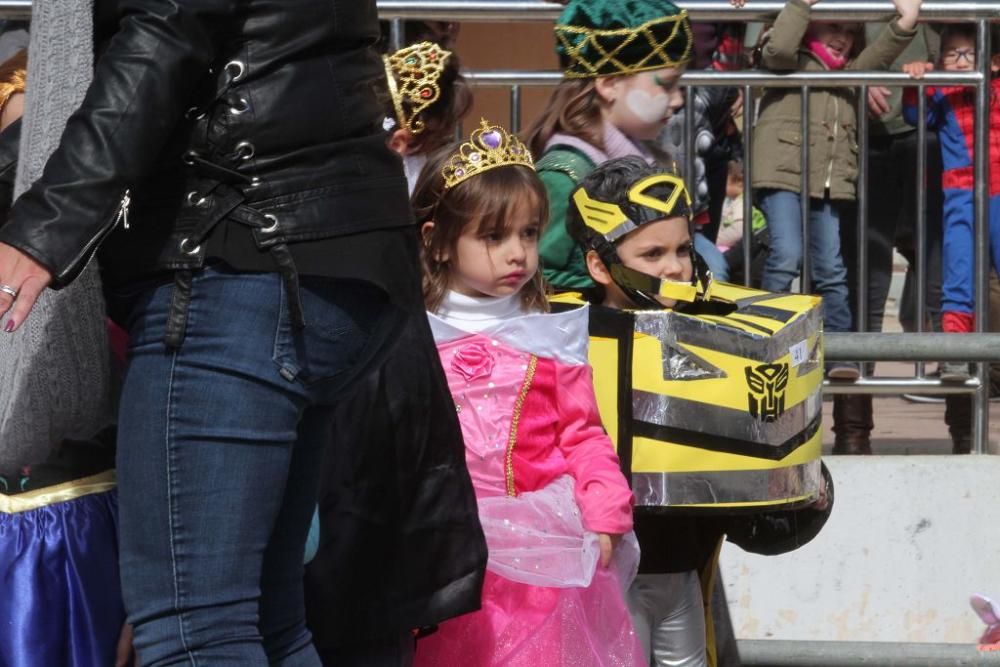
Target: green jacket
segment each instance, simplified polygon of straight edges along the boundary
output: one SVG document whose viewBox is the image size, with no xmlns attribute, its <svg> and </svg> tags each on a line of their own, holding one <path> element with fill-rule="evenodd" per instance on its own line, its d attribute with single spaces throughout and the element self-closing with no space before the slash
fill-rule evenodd
<svg viewBox="0 0 1000 667">
<path fill-rule="evenodd" d="M 811 197 L 822 198 L 828 188 L 831 200 L 855 200 L 858 169 L 857 119 L 857 91 L 850 88 L 812 90 L 809 97 L 809 139 L 810 143 L 809 186 Z M 801 192 L 801 94 L 798 89 L 771 88 L 763 95 L 755 131 L 753 149 L 753 187 Z M 789 0 L 775 22 L 770 38 L 761 51 L 763 67 L 775 71 L 823 71 L 827 68 L 817 57 L 801 46 L 810 18 L 810 7 L 802 0 Z M 846 68 L 854 70 L 887 70 L 916 34 L 916 30 L 905 32 L 894 21 Z"/>
<path fill-rule="evenodd" d="M 590 278 L 581 249 L 568 233 L 566 225 L 566 216 L 570 195 L 578 183 L 597 166 L 584 153 L 568 146 L 556 145 L 549 148 L 536 163 L 536 170 L 548 193 L 550 211 L 548 224 L 543 232 L 539 249 L 544 277 L 551 287 L 561 290 L 576 290 L 593 287 L 594 283 Z"/>
</svg>

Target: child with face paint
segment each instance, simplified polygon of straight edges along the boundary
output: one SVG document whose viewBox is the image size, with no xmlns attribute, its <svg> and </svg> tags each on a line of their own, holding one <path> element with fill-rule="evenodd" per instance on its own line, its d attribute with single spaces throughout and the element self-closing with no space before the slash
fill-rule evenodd
<svg viewBox="0 0 1000 667">
<path fill-rule="evenodd" d="M 570 0 L 555 26 L 557 50 L 565 76 L 543 112 L 526 132 L 526 142 L 537 159 L 537 169 L 549 195 L 550 216 L 539 247 L 545 279 L 557 289 L 578 289 L 593 286 L 580 250 L 566 232 L 566 215 L 570 192 L 592 169 L 610 159 L 637 155 L 652 163 L 653 158 L 639 142 L 655 139 L 673 113 L 685 104 L 677 83 L 692 55 L 693 42 L 688 14 L 668 0 Z"/>
<path fill-rule="evenodd" d="M 801 92 L 797 89 L 768 89 L 761 101 L 753 145 L 753 188 L 771 232 L 771 250 L 764 270 L 762 289 L 769 291 L 787 291 L 800 272 L 802 257 L 802 227 L 800 197 L 810 197 L 809 227 L 811 276 L 816 292 L 824 298 L 825 331 L 849 331 L 853 325 L 848 302 L 847 274 L 840 250 L 839 224 L 844 211 L 855 203 L 858 168 L 856 90 L 845 88 L 811 90 L 809 101 L 810 164 L 802 166 Z M 789 0 L 777 19 L 761 54 L 763 68 L 778 71 L 880 70 L 887 69 L 912 40 L 922 0 L 893 0 L 899 15 L 872 44 L 861 51 L 858 26 L 852 24 L 810 21 L 810 7 L 820 0 Z M 841 362 L 828 366 L 828 377 L 851 380 L 859 377 L 858 365 Z M 808 169 L 809 192 L 802 193 L 802 168 Z"/>
</svg>

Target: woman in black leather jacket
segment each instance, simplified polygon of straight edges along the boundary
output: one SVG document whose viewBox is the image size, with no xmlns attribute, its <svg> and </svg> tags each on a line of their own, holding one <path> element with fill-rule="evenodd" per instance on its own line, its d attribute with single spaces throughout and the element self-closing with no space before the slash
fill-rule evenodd
<svg viewBox="0 0 1000 667">
<path fill-rule="evenodd" d="M 370 89 L 384 71 L 373 46 L 379 34 L 374 0 L 97 0 L 95 6 L 98 53 L 93 81 L 38 182 L 16 201 L 0 234 L 0 317 L 6 312 L 8 330 L 21 326 L 42 290 L 69 284 L 98 253 L 113 312 L 129 333 L 129 362 L 120 409 L 118 446 L 122 586 L 142 665 L 320 665 L 302 617 L 302 549 L 316 496 L 321 450 L 329 442 L 334 456 L 365 443 L 339 442 L 329 426 L 334 404 L 353 380 L 378 362 L 406 318 L 421 313 L 415 239 L 400 161 L 385 145 L 380 107 Z M 427 517 L 410 571 L 428 573 L 448 592 L 449 609 L 464 611 L 477 605 L 484 555 L 472 491 L 459 447 L 434 458 L 435 470 L 412 491 L 424 501 L 444 494 L 451 506 Z M 367 475 L 397 475 L 399 470 L 361 471 L 350 481 L 363 490 Z M 446 559 L 464 539 L 472 556 L 458 563 Z"/>
</svg>

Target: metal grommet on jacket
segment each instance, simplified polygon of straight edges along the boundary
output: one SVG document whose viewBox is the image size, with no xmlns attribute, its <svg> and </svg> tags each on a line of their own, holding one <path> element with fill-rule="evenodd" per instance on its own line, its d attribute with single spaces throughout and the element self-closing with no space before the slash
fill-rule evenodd
<svg viewBox="0 0 1000 667">
<path fill-rule="evenodd" d="M 180 241 L 179 248 L 182 253 L 189 256 L 196 256 L 201 250 L 201 245 L 199 244 L 192 248 L 190 247 L 191 243 L 190 238 L 185 238 Z"/>
<path fill-rule="evenodd" d="M 247 112 L 250 108 L 249 102 L 244 97 L 240 97 L 229 101 L 230 106 L 229 109 L 233 115 L 240 115 Z"/>
<path fill-rule="evenodd" d="M 186 197 L 186 202 L 189 206 L 197 208 L 208 208 L 211 204 L 211 199 L 210 195 L 201 196 L 197 191 L 190 191 Z"/>
<path fill-rule="evenodd" d="M 266 227 L 263 227 L 259 230 L 263 233 L 266 233 L 270 234 L 278 230 L 279 224 L 277 217 L 271 214 L 264 214 L 264 217 L 268 219 L 272 224 Z"/>
<path fill-rule="evenodd" d="M 248 160 L 254 157 L 255 153 L 255 147 L 250 141 L 241 141 L 236 145 L 234 153 L 235 158 L 242 161 Z"/>
<path fill-rule="evenodd" d="M 229 78 L 230 83 L 235 83 L 241 81 L 246 75 L 247 69 L 246 64 L 238 60 L 232 60 L 225 65 L 225 70 Z"/>
</svg>

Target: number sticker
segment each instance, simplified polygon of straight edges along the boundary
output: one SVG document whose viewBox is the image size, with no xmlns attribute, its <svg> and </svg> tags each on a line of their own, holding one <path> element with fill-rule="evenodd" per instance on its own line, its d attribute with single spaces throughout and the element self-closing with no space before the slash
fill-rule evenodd
<svg viewBox="0 0 1000 667">
<path fill-rule="evenodd" d="M 807 340 L 804 340 L 790 348 L 791 367 L 795 367 L 807 361 L 808 355 Z"/>
</svg>

